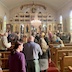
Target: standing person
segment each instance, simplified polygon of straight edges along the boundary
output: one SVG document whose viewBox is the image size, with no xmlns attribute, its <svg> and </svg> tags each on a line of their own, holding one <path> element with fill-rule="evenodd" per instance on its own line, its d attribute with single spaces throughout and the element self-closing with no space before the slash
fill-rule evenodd
<svg viewBox="0 0 72 72">
<path fill-rule="evenodd" d="M 8 43 L 8 38 L 7 40 L 8 34 L 7 32 L 5 33 L 4 34 L 1 38 L 0 47 L 0 51 L 5 51 L 9 48 L 11 47 L 11 42 Z"/>
<path fill-rule="evenodd" d="M 35 37 L 35 42 L 38 43 L 39 43 L 40 36 L 38 32 Z"/>
<path fill-rule="evenodd" d="M 39 62 L 38 60 L 39 58 L 38 56 L 39 52 L 41 56 L 42 55 L 42 51 L 39 44 L 38 44 L 34 42 L 34 38 L 35 37 L 31 36 L 28 38 L 28 42 L 25 44 L 24 45 L 24 50 L 23 51 L 25 55 L 27 64 L 27 72 L 40 72 Z"/>
<path fill-rule="evenodd" d="M 68 35 L 69 43 L 71 40 L 71 34 L 69 32 Z"/>
<path fill-rule="evenodd" d="M 49 31 L 48 34 L 50 42 L 52 42 L 52 39 L 53 35 L 51 31 Z"/>
<path fill-rule="evenodd" d="M 23 39 L 23 44 L 26 43 L 27 43 L 27 35 L 24 35 L 22 39 Z"/>
<path fill-rule="evenodd" d="M 44 38 L 47 44 L 48 45 L 49 45 L 49 41 L 48 34 L 46 33 Z"/>
<path fill-rule="evenodd" d="M 11 31 L 8 31 L 8 38 L 7 36 L 8 42 L 11 42 L 10 35 L 11 37 Z"/>
<path fill-rule="evenodd" d="M 46 42 L 44 38 L 45 34 L 46 33 L 41 33 L 40 43 L 39 43 L 41 47 L 43 53 L 40 57 L 39 61 L 40 63 L 40 68 L 41 72 L 44 72 L 42 71 L 47 72 L 48 68 L 48 58 L 50 63 L 51 59 L 49 55 L 50 55 L 49 52 L 49 47 Z"/>
<path fill-rule="evenodd" d="M 15 44 L 15 46 L 11 53 L 11 55 L 9 57 L 9 71 L 12 72 L 26 72 L 25 63 L 25 59 L 24 54 L 19 51 L 22 51 L 23 49 L 23 43 L 21 41 L 17 41 Z"/>
</svg>

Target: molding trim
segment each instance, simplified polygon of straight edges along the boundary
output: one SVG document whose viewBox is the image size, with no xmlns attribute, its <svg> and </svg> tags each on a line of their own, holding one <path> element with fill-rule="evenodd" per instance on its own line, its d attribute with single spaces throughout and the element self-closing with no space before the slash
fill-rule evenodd
<svg viewBox="0 0 72 72">
<path fill-rule="evenodd" d="M 40 4 L 36 4 L 32 3 L 33 4 L 29 4 L 21 5 L 20 9 L 21 9 L 22 11 L 23 7 L 27 6 L 25 7 L 32 6 L 37 6 L 41 7 L 46 10 L 46 7 L 45 6 Z"/>
</svg>

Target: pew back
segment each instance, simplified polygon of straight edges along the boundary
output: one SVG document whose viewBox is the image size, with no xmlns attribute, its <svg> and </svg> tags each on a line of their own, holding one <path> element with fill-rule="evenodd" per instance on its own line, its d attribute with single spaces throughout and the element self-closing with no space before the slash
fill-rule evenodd
<svg viewBox="0 0 72 72">
<path fill-rule="evenodd" d="M 8 69 L 8 58 L 0 58 L 0 60 L 2 63 L 2 69 Z"/>
<path fill-rule="evenodd" d="M 68 47 L 56 48 L 51 48 L 51 57 L 54 62 L 58 68 L 58 61 L 60 61 L 60 58 L 65 54 L 67 56 L 70 54 L 68 53 L 72 53 L 72 46 L 66 46 Z"/>
<path fill-rule="evenodd" d="M 0 57 L 3 58 L 8 58 L 10 54 L 10 51 L 6 51 L 4 52 L 0 52 L 1 57 L 0 55 Z"/>
<path fill-rule="evenodd" d="M 72 56 L 63 56 L 62 61 L 61 59 L 60 64 L 61 72 L 70 72 L 68 70 L 68 66 L 72 66 Z"/>
<path fill-rule="evenodd" d="M 68 66 L 69 72 L 72 72 L 72 66 Z"/>
<path fill-rule="evenodd" d="M 2 66 L 1 66 L 3 70 L 3 72 L 9 72 L 8 67 L 8 58 L 10 54 L 10 51 L 3 51 L 5 52 L 0 52 L 0 61 L 2 62 Z"/>
<path fill-rule="evenodd" d="M 9 72 L 9 69 L 4 69 L 3 72 Z"/>
</svg>

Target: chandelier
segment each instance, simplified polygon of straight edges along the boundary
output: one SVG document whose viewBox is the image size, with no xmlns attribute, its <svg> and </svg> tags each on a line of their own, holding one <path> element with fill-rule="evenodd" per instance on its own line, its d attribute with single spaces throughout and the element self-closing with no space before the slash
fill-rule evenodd
<svg viewBox="0 0 72 72">
<path fill-rule="evenodd" d="M 34 19 L 34 20 L 31 21 L 31 25 L 33 25 L 35 27 L 39 27 L 41 25 L 41 21 L 39 20 L 38 19 L 37 14 Z"/>
<path fill-rule="evenodd" d="M 38 11 L 35 12 L 35 17 L 34 18 L 31 22 L 31 26 L 32 25 L 35 27 L 39 27 L 41 24 L 41 22 L 38 18 Z"/>
<path fill-rule="evenodd" d="M 40 23 L 41 25 L 41 21 L 39 20 L 33 20 L 32 19 L 31 24 L 35 24 Z"/>
<path fill-rule="evenodd" d="M 41 25 L 41 21 L 39 20 L 32 20 L 31 23 L 31 25 L 37 28 Z"/>
</svg>

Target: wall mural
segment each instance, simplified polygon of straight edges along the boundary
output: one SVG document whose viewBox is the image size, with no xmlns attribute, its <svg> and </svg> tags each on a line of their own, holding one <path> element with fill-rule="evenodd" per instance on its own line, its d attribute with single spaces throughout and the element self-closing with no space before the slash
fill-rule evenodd
<svg viewBox="0 0 72 72">
<path fill-rule="evenodd" d="M 26 33 L 30 32 L 29 31 L 29 28 L 27 24 L 26 29 Z"/>
<path fill-rule="evenodd" d="M 2 30 L 2 27 L 3 21 L 0 17 L 0 30 Z"/>
</svg>

